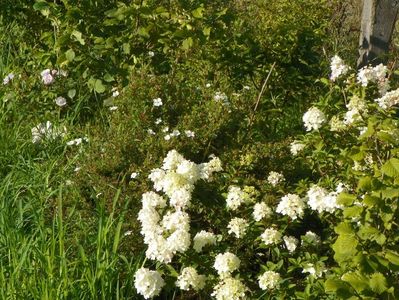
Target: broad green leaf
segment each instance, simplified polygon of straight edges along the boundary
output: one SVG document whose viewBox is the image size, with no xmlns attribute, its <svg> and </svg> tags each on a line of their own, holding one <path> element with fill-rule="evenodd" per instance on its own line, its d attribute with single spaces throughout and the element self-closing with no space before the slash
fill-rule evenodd
<svg viewBox="0 0 399 300">
<path fill-rule="evenodd" d="M 78 41 L 81 45 L 85 45 L 85 42 L 83 38 L 82 37 L 82 33 L 76 30 L 73 30 L 71 34 L 71 36 L 73 36 L 77 42 Z"/>
<path fill-rule="evenodd" d="M 194 10 L 192 12 L 193 17 L 198 19 L 203 18 L 203 15 L 204 7 L 199 7 Z"/>
<path fill-rule="evenodd" d="M 357 272 L 348 272 L 341 277 L 342 280 L 348 283 L 359 293 L 361 293 L 361 292 L 369 287 L 369 282 L 368 278 L 364 276 Z"/>
<path fill-rule="evenodd" d="M 130 55 L 130 44 L 128 43 L 124 43 L 122 46 L 123 53 L 128 55 L 129 53 Z"/>
<path fill-rule="evenodd" d="M 340 222 L 334 229 L 334 231 L 338 234 L 352 234 L 354 233 L 353 228 L 351 224 L 347 222 Z"/>
<path fill-rule="evenodd" d="M 68 97 L 72 99 L 74 98 L 76 94 L 76 90 L 74 89 L 72 89 L 68 91 Z"/>
<path fill-rule="evenodd" d="M 106 88 L 105 87 L 100 79 L 97 79 L 95 82 L 94 89 L 97 93 L 101 93 L 105 92 Z"/>
<path fill-rule="evenodd" d="M 70 49 L 66 51 L 65 54 L 66 57 L 69 62 L 70 60 L 70 62 L 74 60 L 75 56 L 75 52 L 71 49 Z"/>
<path fill-rule="evenodd" d="M 359 206 L 360 205 L 356 205 L 354 206 L 348 207 L 343 210 L 344 217 L 346 218 L 350 218 L 359 217 L 363 211 L 363 207 Z"/>
<path fill-rule="evenodd" d="M 339 263 L 349 261 L 351 261 L 356 254 L 357 252 L 356 246 L 357 248 L 358 243 L 357 239 L 351 234 L 341 234 L 343 235 L 339 235 L 332 247 L 335 253 L 334 255 L 334 259 Z"/>
<path fill-rule="evenodd" d="M 367 176 L 359 179 L 358 185 L 356 190 L 359 191 L 367 191 L 371 190 L 373 186 L 372 183 L 372 178 L 368 176 Z"/>
<path fill-rule="evenodd" d="M 337 200 L 338 204 L 345 205 L 343 206 L 348 206 L 352 205 L 355 200 L 356 200 L 356 196 L 354 195 L 343 192 L 338 195 Z"/>
<path fill-rule="evenodd" d="M 399 266 L 399 254 L 396 252 L 391 250 L 387 250 L 385 254 L 385 258 L 391 263 L 397 266 Z"/>
<path fill-rule="evenodd" d="M 193 41 L 191 37 L 190 37 L 186 39 L 185 39 L 182 44 L 182 48 L 185 50 L 187 50 L 192 47 L 193 43 Z"/>
<path fill-rule="evenodd" d="M 374 273 L 371 277 L 369 283 L 370 281 L 370 286 L 372 290 L 378 294 L 382 294 L 383 293 L 387 290 L 388 286 L 387 281 L 383 274 L 379 273 Z"/>
<path fill-rule="evenodd" d="M 106 81 L 107 82 L 111 82 L 115 80 L 113 76 L 108 73 L 106 73 L 103 78 L 105 82 Z"/>
<path fill-rule="evenodd" d="M 209 27 L 205 27 L 203 30 L 203 34 L 206 36 L 210 36 L 211 30 L 211 28 Z"/>
<path fill-rule="evenodd" d="M 398 177 L 399 175 L 399 159 L 395 158 L 392 158 L 389 160 L 382 166 L 381 171 L 384 174 L 390 177 Z"/>
<path fill-rule="evenodd" d="M 341 280 L 333 278 L 329 278 L 331 279 L 327 279 L 324 284 L 325 291 L 328 293 L 336 292 L 339 289 L 346 288 L 346 283 Z"/>
<path fill-rule="evenodd" d="M 380 198 L 375 196 L 365 195 L 365 196 L 362 202 L 366 205 L 370 207 L 377 205 L 378 205 L 384 201 Z"/>
</svg>

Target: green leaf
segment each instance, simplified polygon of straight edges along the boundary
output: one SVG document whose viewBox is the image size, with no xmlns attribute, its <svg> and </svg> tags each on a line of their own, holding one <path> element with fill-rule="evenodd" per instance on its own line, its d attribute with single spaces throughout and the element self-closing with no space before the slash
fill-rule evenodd
<svg viewBox="0 0 399 300">
<path fill-rule="evenodd" d="M 370 286 L 372 290 L 378 294 L 382 294 L 383 293 L 387 290 L 388 286 L 387 281 L 383 274 L 379 273 L 375 273 L 371 276 L 370 281 Z"/>
<path fill-rule="evenodd" d="M 385 254 L 385 258 L 391 263 L 397 266 L 399 266 L 399 254 L 396 252 L 391 250 L 387 250 L 387 252 Z"/>
<path fill-rule="evenodd" d="M 332 246 L 332 249 L 335 251 L 334 258 L 338 263 L 349 261 L 351 261 L 356 254 L 357 252 L 356 246 L 357 248 L 358 243 L 357 239 L 351 234 L 341 234 L 343 235 L 339 235 L 336 241 Z"/>
<path fill-rule="evenodd" d="M 337 198 L 337 203 L 345 206 L 349 206 L 353 204 L 353 203 L 356 199 L 356 196 L 343 192 L 339 194 Z"/>
<path fill-rule="evenodd" d="M 95 82 L 94 89 L 97 93 L 101 93 L 105 92 L 106 88 L 105 87 L 100 79 L 97 79 Z"/>
<path fill-rule="evenodd" d="M 192 12 L 193 17 L 198 19 L 203 18 L 203 15 L 204 7 L 199 7 L 194 10 Z"/>
<path fill-rule="evenodd" d="M 363 211 L 363 207 L 356 205 L 354 206 L 348 207 L 343 210 L 343 214 L 345 218 L 350 218 L 359 217 Z"/>
<path fill-rule="evenodd" d="M 333 278 L 329 278 L 331 279 L 327 279 L 324 284 L 325 291 L 328 293 L 332 293 L 337 291 L 339 289 L 346 288 L 346 284 L 341 280 Z"/>
<path fill-rule="evenodd" d="M 122 46 L 123 53 L 128 55 L 129 53 L 130 55 L 130 44 L 128 43 L 124 43 Z"/>
<path fill-rule="evenodd" d="M 358 185 L 356 191 L 367 191 L 371 190 L 373 186 L 372 182 L 372 178 L 368 176 L 367 177 L 363 177 L 359 179 Z"/>
<path fill-rule="evenodd" d="M 210 36 L 211 31 L 211 27 L 205 27 L 203 30 L 203 34 L 206 36 Z"/>
<path fill-rule="evenodd" d="M 395 158 L 392 158 L 389 160 L 382 166 L 381 171 L 384 174 L 390 177 L 398 177 L 399 175 L 399 159 Z"/>
<path fill-rule="evenodd" d="M 193 39 L 190 37 L 186 39 L 185 39 L 182 44 L 182 48 L 185 50 L 187 50 L 192 47 L 193 43 Z"/>
<path fill-rule="evenodd" d="M 375 196 L 365 195 L 365 196 L 362 202 L 366 205 L 370 207 L 377 205 L 378 205 L 383 202 L 380 198 Z"/>
<path fill-rule="evenodd" d="M 78 41 L 81 45 L 85 45 L 85 42 L 83 38 L 82 37 L 82 33 L 76 30 L 73 30 L 71 34 L 71 36 L 73 36 L 77 42 Z"/>
<path fill-rule="evenodd" d="M 66 51 L 65 54 L 66 57 L 69 62 L 70 60 L 70 62 L 74 60 L 75 56 L 75 52 L 71 49 L 70 49 Z"/>
<path fill-rule="evenodd" d="M 115 80 L 113 76 L 108 73 L 106 73 L 103 78 L 106 82 L 111 82 Z"/>
<path fill-rule="evenodd" d="M 342 280 L 348 283 L 359 293 L 368 288 L 369 285 L 368 278 L 356 272 L 348 272 L 341 277 Z"/>
<path fill-rule="evenodd" d="M 334 231 L 338 234 L 352 234 L 354 233 L 353 228 L 351 224 L 347 222 L 340 222 L 334 229 Z"/>
<path fill-rule="evenodd" d="M 72 89 L 68 91 L 68 97 L 72 99 L 74 98 L 76 94 L 76 90 L 74 89 Z"/>
</svg>

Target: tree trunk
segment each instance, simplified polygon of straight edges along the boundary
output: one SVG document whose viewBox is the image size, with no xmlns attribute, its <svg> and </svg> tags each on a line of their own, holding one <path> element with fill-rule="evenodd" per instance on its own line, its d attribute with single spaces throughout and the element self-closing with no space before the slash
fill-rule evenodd
<svg viewBox="0 0 399 300">
<path fill-rule="evenodd" d="M 360 68 L 366 65 L 370 64 L 375 66 L 381 63 L 386 64 L 388 56 L 387 56 L 392 35 L 399 7 L 399 0 L 363 0 L 363 5 L 359 51 L 359 57 L 357 65 Z"/>
</svg>

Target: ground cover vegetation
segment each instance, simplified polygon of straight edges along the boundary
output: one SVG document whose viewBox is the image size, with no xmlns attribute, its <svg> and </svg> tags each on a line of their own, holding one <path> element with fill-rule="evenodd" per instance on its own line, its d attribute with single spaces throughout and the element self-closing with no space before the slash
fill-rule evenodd
<svg viewBox="0 0 399 300">
<path fill-rule="evenodd" d="M 399 258 L 397 230 L 399 188 L 398 129 L 396 106 L 399 100 L 393 64 L 355 70 L 358 8 L 356 1 L 144 1 L 5 1 L 0 4 L 0 74 L 3 79 L 0 92 L 0 299 L 397 299 Z"/>
</svg>

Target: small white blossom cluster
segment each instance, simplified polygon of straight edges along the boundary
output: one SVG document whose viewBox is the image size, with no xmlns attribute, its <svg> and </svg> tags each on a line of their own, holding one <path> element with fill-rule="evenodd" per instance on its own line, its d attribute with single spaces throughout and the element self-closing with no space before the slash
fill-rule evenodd
<svg viewBox="0 0 399 300">
<path fill-rule="evenodd" d="M 251 202 L 252 199 L 250 194 L 246 191 L 237 186 L 229 186 L 226 200 L 226 204 L 227 208 L 233 211 L 237 210 L 242 204 Z"/>
<path fill-rule="evenodd" d="M 31 129 L 32 139 L 32 143 L 37 144 L 41 143 L 44 140 L 54 140 L 60 137 L 64 137 L 66 132 L 66 128 L 65 127 L 61 128 L 58 128 L 53 125 L 50 121 L 48 121 L 44 123 L 41 123 Z"/>
<path fill-rule="evenodd" d="M 206 279 L 206 276 L 202 275 L 199 275 L 196 269 L 192 267 L 185 267 L 181 272 L 177 279 L 176 284 L 176 286 L 180 288 L 181 290 L 185 290 L 187 291 L 191 289 L 198 291 L 204 288 Z"/>
<path fill-rule="evenodd" d="M 303 116 L 303 120 L 306 131 L 317 130 L 321 128 L 322 124 L 326 122 L 326 118 L 323 112 L 317 108 L 315 107 L 311 107 Z"/>
<path fill-rule="evenodd" d="M 61 70 L 58 72 L 57 70 L 53 69 L 54 70 L 46 69 L 42 71 L 40 75 L 41 75 L 42 81 L 45 85 L 49 85 L 54 82 L 56 76 L 59 75 L 65 77 L 68 75 L 66 71 L 65 70 Z"/>
<path fill-rule="evenodd" d="M 309 231 L 305 233 L 305 235 L 301 238 L 303 243 L 311 244 L 316 245 L 320 243 L 320 241 L 321 241 L 319 236 L 313 232 L 311 231 Z"/>
<path fill-rule="evenodd" d="M 308 204 L 312 209 L 317 211 L 320 213 L 324 211 L 331 213 L 340 208 L 337 202 L 337 197 L 339 193 L 338 191 L 329 192 L 325 189 L 314 184 L 307 193 L 308 200 Z"/>
<path fill-rule="evenodd" d="M 157 98 L 153 99 L 153 105 L 154 107 L 158 107 L 163 105 L 162 99 L 160 98 Z"/>
<path fill-rule="evenodd" d="M 268 217 L 272 215 L 272 210 L 266 203 L 260 202 L 262 203 L 257 203 L 254 205 L 253 212 L 253 216 L 255 220 L 256 221 L 260 221 L 266 217 Z"/>
<path fill-rule="evenodd" d="M 198 253 L 202 251 L 203 247 L 207 246 L 208 245 L 215 245 L 216 243 L 216 238 L 215 234 L 202 230 L 194 236 L 193 241 L 193 249 Z"/>
<path fill-rule="evenodd" d="M 3 85 L 7 85 L 15 76 L 13 73 L 9 73 L 8 76 L 7 74 L 3 80 Z"/>
<path fill-rule="evenodd" d="M 64 97 L 60 96 L 56 98 L 55 101 L 56 105 L 60 107 L 62 107 L 66 105 L 67 103 L 66 99 Z"/>
<path fill-rule="evenodd" d="M 305 203 L 304 202 L 298 195 L 294 194 L 288 194 L 281 198 L 281 200 L 276 208 L 276 212 L 285 215 L 289 216 L 290 218 L 294 220 L 303 216 L 305 207 Z"/>
<path fill-rule="evenodd" d="M 230 277 L 228 277 L 223 279 L 214 287 L 214 291 L 211 295 L 213 298 L 214 296 L 216 300 L 240 300 L 247 299 L 246 295 L 245 294 L 248 290 L 248 288 L 238 279 Z"/>
<path fill-rule="evenodd" d="M 216 92 L 213 98 L 216 102 L 220 102 L 221 103 L 225 106 L 230 106 L 230 101 L 228 99 L 227 95 L 225 93 L 221 92 Z"/>
<path fill-rule="evenodd" d="M 295 156 L 305 148 L 305 144 L 301 143 L 297 141 L 293 141 L 295 142 L 292 142 L 290 146 L 290 150 L 291 154 Z"/>
<path fill-rule="evenodd" d="M 142 295 L 145 299 L 149 299 L 159 295 L 165 283 L 160 273 L 156 271 L 150 271 L 149 269 L 142 267 L 135 274 L 135 287 L 138 293 Z"/>
<path fill-rule="evenodd" d="M 229 223 L 227 227 L 229 229 L 228 232 L 230 234 L 234 234 L 236 238 L 241 238 L 245 235 L 246 231 L 249 226 L 249 222 L 244 219 L 235 217 L 237 218 L 233 218 Z"/>
<path fill-rule="evenodd" d="M 240 260 L 235 254 L 228 252 L 224 252 L 226 253 L 221 253 L 217 255 L 215 259 L 214 266 L 215 269 L 219 275 L 219 276 L 223 278 L 228 277 L 232 274 L 231 273 L 238 269 L 240 265 Z"/>
<path fill-rule="evenodd" d="M 325 263 L 319 262 L 317 267 L 311 263 L 307 263 L 304 267 L 302 273 L 309 273 L 310 275 L 311 276 L 317 278 L 321 277 L 323 273 L 327 271 L 324 264 Z"/>
<path fill-rule="evenodd" d="M 348 104 L 345 106 L 349 109 L 348 110 L 345 115 L 344 120 L 344 124 L 348 125 L 353 123 L 361 119 L 361 115 L 367 113 L 367 105 L 365 101 L 359 97 L 357 96 L 353 96 L 350 100 Z"/>
<path fill-rule="evenodd" d="M 388 92 L 382 97 L 375 100 L 382 109 L 388 109 L 395 105 L 399 104 L 399 89 L 398 89 Z"/>
<path fill-rule="evenodd" d="M 348 72 L 349 68 L 348 66 L 344 64 L 344 62 L 339 56 L 335 55 L 331 60 L 331 66 L 330 64 L 331 71 L 330 80 L 333 81 L 334 81 L 342 75 L 344 75 Z"/>
<path fill-rule="evenodd" d="M 272 186 L 276 186 L 280 183 L 284 181 L 284 177 L 283 174 L 273 171 L 271 171 L 268 176 L 267 180 Z"/>
<path fill-rule="evenodd" d="M 284 236 L 283 239 L 287 249 L 290 253 L 294 252 L 297 247 L 297 246 L 299 242 L 295 237 L 289 236 Z"/>
<path fill-rule="evenodd" d="M 282 235 L 279 231 L 273 228 L 268 228 L 262 233 L 261 237 L 262 241 L 267 245 L 277 244 L 281 241 Z"/>
<path fill-rule="evenodd" d="M 388 71 L 387 67 L 382 64 L 380 64 L 374 67 L 370 66 L 366 66 L 359 70 L 357 75 L 357 79 L 358 83 L 362 83 L 360 84 L 365 87 L 371 82 L 377 83 L 379 91 L 380 94 L 383 95 L 389 90 L 390 86 L 389 79 L 388 81 L 387 75 L 387 71 Z"/>
<path fill-rule="evenodd" d="M 279 273 L 272 271 L 265 271 L 258 279 L 259 287 L 263 290 L 271 290 L 277 287 L 281 278 Z"/>
<path fill-rule="evenodd" d="M 86 137 L 82 137 L 84 138 L 77 138 L 67 142 L 66 145 L 68 146 L 72 146 L 74 145 L 78 146 L 78 145 L 82 144 L 83 140 L 84 142 L 88 142 L 90 140 Z"/>
</svg>

